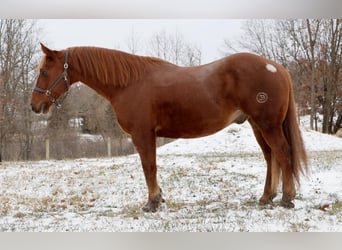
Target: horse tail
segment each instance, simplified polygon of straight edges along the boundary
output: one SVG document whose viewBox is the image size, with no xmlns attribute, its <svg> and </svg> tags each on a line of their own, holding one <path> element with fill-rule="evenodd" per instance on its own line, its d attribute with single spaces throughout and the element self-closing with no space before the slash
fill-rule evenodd
<svg viewBox="0 0 342 250">
<path fill-rule="evenodd" d="M 300 183 L 300 174 L 304 175 L 308 173 L 308 163 L 307 156 L 302 136 L 299 127 L 297 119 L 296 107 L 293 90 L 291 76 L 287 73 L 288 78 L 290 87 L 289 97 L 289 101 L 287 113 L 285 119 L 283 123 L 283 130 L 288 143 L 290 148 L 290 157 L 292 174 L 299 185 Z"/>
</svg>

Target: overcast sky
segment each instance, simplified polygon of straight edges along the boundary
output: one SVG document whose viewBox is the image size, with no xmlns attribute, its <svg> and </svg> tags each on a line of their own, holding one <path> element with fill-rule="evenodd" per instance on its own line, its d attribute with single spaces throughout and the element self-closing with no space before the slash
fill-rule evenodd
<svg viewBox="0 0 342 250">
<path fill-rule="evenodd" d="M 54 49 L 62 49 L 74 46 L 95 46 L 120 49 L 121 50 L 127 51 L 127 41 L 133 28 L 134 32 L 141 42 L 139 45 L 137 54 L 146 55 L 146 47 L 152 35 L 156 33 L 164 30 L 168 33 L 173 34 L 177 32 L 183 35 L 185 40 L 200 48 L 202 52 L 202 62 L 205 63 L 221 58 L 223 56 L 221 52 L 224 38 L 237 39 L 241 36 L 242 32 L 241 27 L 244 22 L 243 20 L 223 19 L 203 19 L 199 20 L 187 19 L 116 19 L 42 19 L 38 23 L 42 30 L 42 42 Z"/>
</svg>

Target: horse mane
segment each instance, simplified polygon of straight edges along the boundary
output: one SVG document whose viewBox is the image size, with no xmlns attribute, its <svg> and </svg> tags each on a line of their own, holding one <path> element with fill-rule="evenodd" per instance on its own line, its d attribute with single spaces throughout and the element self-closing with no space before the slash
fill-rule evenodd
<svg viewBox="0 0 342 250">
<path fill-rule="evenodd" d="M 167 62 L 160 59 L 152 57 L 138 56 L 116 50 L 94 47 L 74 47 L 69 49 L 71 63 L 70 60 L 70 66 L 83 75 L 90 78 L 94 78 L 98 81 L 106 85 L 111 85 L 117 87 L 126 87 L 130 81 L 139 79 L 144 76 L 148 68 L 152 65 L 167 63 Z"/>
</svg>

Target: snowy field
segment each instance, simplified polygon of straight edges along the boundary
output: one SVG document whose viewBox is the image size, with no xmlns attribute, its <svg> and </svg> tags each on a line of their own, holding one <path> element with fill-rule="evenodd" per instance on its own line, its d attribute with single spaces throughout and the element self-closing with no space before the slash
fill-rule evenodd
<svg viewBox="0 0 342 250">
<path fill-rule="evenodd" d="M 165 201 L 157 213 L 144 213 L 141 209 L 147 198 L 147 190 L 138 155 L 105 159 L 81 159 L 70 161 L 14 162 L 0 164 L 0 231 L 329 231 L 342 231 L 342 139 L 302 129 L 302 131 L 310 159 L 310 176 L 304 178 L 296 196 L 294 209 L 286 209 L 279 206 L 281 191 L 275 201 L 275 206 L 260 207 L 257 201 L 262 194 L 266 172 L 265 162 L 248 123 L 233 125 L 209 137 L 191 140 L 178 140 L 158 149 L 159 182 L 164 194 Z"/>
</svg>

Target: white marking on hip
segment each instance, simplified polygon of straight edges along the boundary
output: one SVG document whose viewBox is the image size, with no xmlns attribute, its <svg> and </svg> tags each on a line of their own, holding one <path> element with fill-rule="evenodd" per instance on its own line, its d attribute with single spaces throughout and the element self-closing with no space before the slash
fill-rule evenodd
<svg viewBox="0 0 342 250">
<path fill-rule="evenodd" d="M 276 67 L 271 64 L 266 63 L 268 64 L 266 64 L 266 69 L 271 72 L 274 73 L 278 72 L 277 71 Z"/>
</svg>

